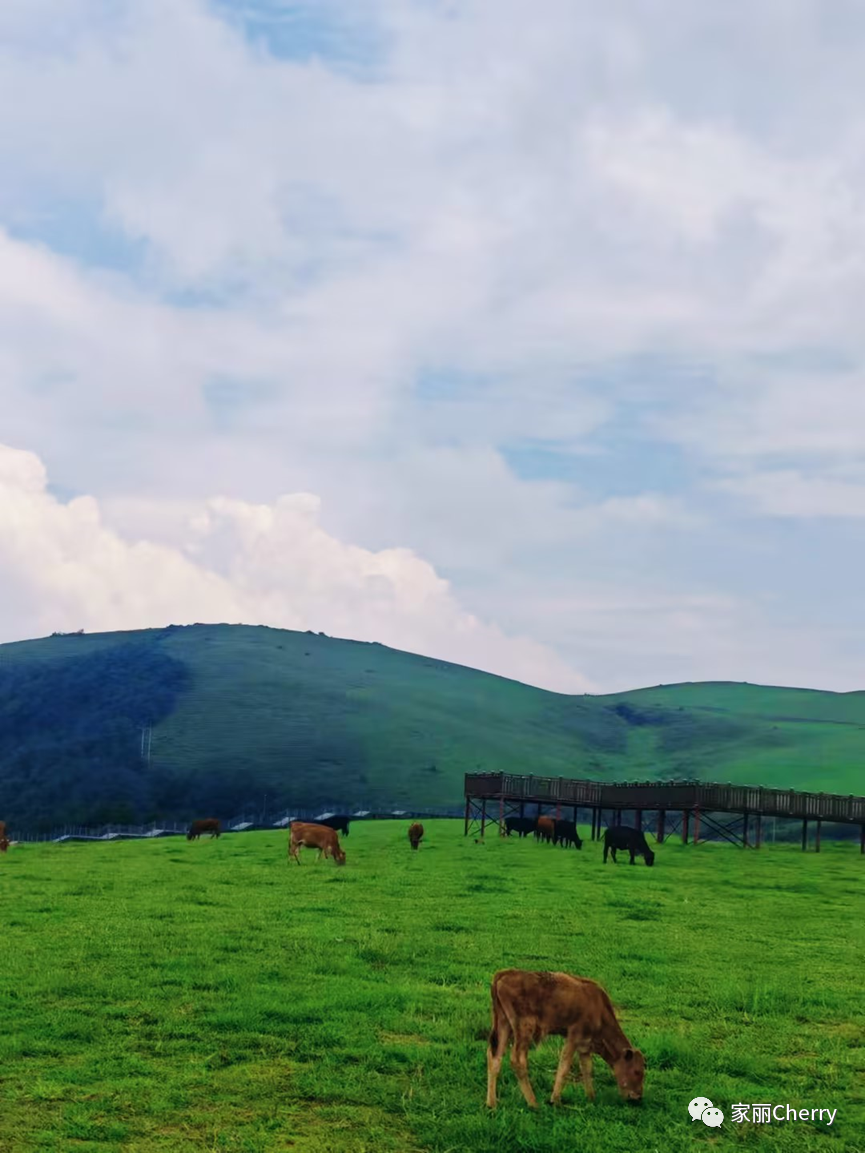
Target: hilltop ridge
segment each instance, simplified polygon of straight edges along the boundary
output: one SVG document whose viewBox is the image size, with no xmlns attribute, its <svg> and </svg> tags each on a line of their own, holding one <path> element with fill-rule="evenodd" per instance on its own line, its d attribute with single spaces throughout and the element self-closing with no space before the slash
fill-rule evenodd
<svg viewBox="0 0 865 1153">
<path fill-rule="evenodd" d="M 687 777 L 845 793 L 860 792 L 865 754 L 865 692 L 838 693 L 725 682 L 688 682 L 597 696 L 559 694 L 441 660 L 380 645 L 261 626 L 200 624 L 123 632 L 61 635 L 0 645 L 0 812 L 13 819 L 33 823 L 132 821 L 187 815 L 191 807 L 229 815 L 266 803 L 269 809 L 328 801 L 348 805 L 459 805 L 464 772 L 488 770 L 613 779 Z"/>
</svg>

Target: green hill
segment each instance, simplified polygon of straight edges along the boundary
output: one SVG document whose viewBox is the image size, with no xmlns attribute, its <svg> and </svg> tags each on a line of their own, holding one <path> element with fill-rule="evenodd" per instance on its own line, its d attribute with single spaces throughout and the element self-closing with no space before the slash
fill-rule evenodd
<svg viewBox="0 0 865 1153">
<path fill-rule="evenodd" d="M 63 822 L 138 821 L 208 811 L 228 817 L 266 802 L 271 813 L 293 804 L 458 806 L 465 771 L 485 770 L 616 779 L 685 777 L 861 794 L 865 756 L 865 692 L 843 694 L 727 683 L 680 684 L 605 696 L 568 696 L 379 645 L 261 627 L 197 625 L 135 632 L 60 636 L 0 646 L 0 814 L 7 820 L 44 827 Z M 149 758 L 142 750 L 142 728 L 152 733 Z"/>
</svg>

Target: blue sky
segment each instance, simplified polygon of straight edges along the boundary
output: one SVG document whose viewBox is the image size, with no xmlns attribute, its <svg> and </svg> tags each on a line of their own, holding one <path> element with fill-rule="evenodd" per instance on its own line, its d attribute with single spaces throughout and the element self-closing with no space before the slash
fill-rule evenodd
<svg viewBox="0 0 865 1153">
<path fill-rule="evenodd" d="M 865 549 L 865 401 L 861 304 L 865 287 L 865 121 L 857 78 L 865 72 L 865 9 L 810 0 L 703 6 L 684 0 L 540 0 L 530 8 L 516 0 L 5 0 L 0 26 L 0 641 L 65 629 L 128 628 L 196 620 L 242 620 L 382 641 L 563 691 L 608 691 L 678 680 L 731 679 L 847 690 L 863 688 L 860 577 Z"/>
</svg>

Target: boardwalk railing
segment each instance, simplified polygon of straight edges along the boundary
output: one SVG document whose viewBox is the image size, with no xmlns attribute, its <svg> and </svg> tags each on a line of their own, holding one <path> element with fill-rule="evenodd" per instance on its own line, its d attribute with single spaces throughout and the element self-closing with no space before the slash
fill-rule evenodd
<svg viewBox="0 0 865 1153">
<path fill-rule="evenodd" d="M 749 812 L 785 818 L 818 819 L 831 822 L 865 825 L 865 797 L 769 789 L 758 787 L 682 781 L 622 782 L 605 782 L 501 773 L 465 775 L 465 796 L 475 798 L 496 798 L 609 809 L 701 810 L 709 812 Z"/>
</svg>

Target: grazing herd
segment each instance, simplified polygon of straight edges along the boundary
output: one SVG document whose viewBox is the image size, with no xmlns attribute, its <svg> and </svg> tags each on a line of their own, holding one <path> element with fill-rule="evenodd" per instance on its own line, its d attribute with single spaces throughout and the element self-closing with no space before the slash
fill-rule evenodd
<svg viewBox="0 0 865 1153">
<path fill-rule="evenodd" d="M 581 1078 L 588 1100 L 594 1100 L 592 1057 L 598 1054 L 611 1068 L 622 1098 L 639 1103 L 644 1092 L 645 1062 L 642 1052 L 632 1046 L 619 1024 L 607 992 L 593 980 L 564 973 L 507 969 L 496 972 L 491 982 L 492 1020 L 487 1052 L 487 1106 L 493 1110 L 497 1106 L 496 1087 L 504 1055 L 511 1044 L 510 1063 L 526 1102 L 534 1109 L 538 1105 L 528 1074 L 528 1049 L 554 1034 L 565 1038 L 549 1103 L 558 1104 L 575 1056 L 579 1056 Z M 304 847 L 318 850 L 317 860 L 330 857 L 338 865 L 344 865 L 347 857 L 339 842 L 338 831 L 348 836 L 350 817 L 332 816 L 315 822 L 291 821 L 287 859 L 300 863 L 299 850 Z M 507 817 L 502 834 L 523 837 L 533 833 L 538 841 L 583 848 L 574 822 L 542 816 L 538 818 Z M 611 853 L 615 864 L 617 850 L 628 850 L 632 866 L 638 854 L 651 866 L 655 857 L 640 830 L 623 826 L 609 826 L 605 832 L 603 862 Z M 198 839 L 205 831 L 218 838 L 222 829 L 217 818 L 193 820 L 187 832 L 187 841 Z M 414 821 L 407 832 L 410 848 L 416 852 L 424 835 L 423 824 Z M 0 853 L 9 848 L 5 822 L 0 821 Z"/>
<path fill-rule="evenodd" d="M 573 846 L 578 849 L 582 849 L 582 841 L 578 834 L 575 822 L 546 816 L 532 818 L 511 816 L 504 819 L 505 835 L 509 836 L 514 832 L 523 837 L 533 833 L 536 840 L 561 845 L 565 847 Z"/>
<path fill-rule="evenodd" d="M 495 1110 L 497 1083 L 504 1055 L 511 1044 L 511 1066 L 527 1104 L 534 1109 L 538 1106 L 528 1073 L 528 1049 L 552 1034 L 565 1037 L 549 1104 L 558 1104 L 575 1056 L 579 1056 L 581 1078 L 588 1100 L 594 1101 L 593 1057 L 598 1054 L 612 1069 L 621 1097 L 636 1104 L 642 1099 L 646 1064 L 642 1053 L 633 1047 L 620 1026 L 607 992 L 594 980 L 565 973 L 507 969 L 496 972 L 491 983 L 492 1022 L 487 1051 L 487 1107 Z M 316 861 L 329 857 L 342 866 L 347 858 L 339 843 L 338 830 L 348 836 L 349 817 L 333 816 L 314 823 L 295 820 L 290 823 L 289 856 L 300 864 L 299 851 L 302 847 L 318 849 Z M 544 816 L 532 818 L 506 817 L 502 835 L 534 836 L 539 841 L 582 849 L 575 822 Z M 641 830 L 624 826 L 609 826 L 604 837 L 604 864 L 611 852 L 615 864 L 617 850 L 624 849 L 629 852 L 632 865 L 636 855 L 642 855 L 647 865 L 654 864 L 654 856 Z M 424 835 L 423 824 L 414 821 L 407 830 L 410 847 L 416 852 Z M 214 821 L 195 821 L 187 834 L 190 839 L 213 825 Z"/>
<path fill-rule="evenodd" d="M 299 850 L 303 847 L 318 849 L 317 861 L 323 857 L 332 859 L 339 865 L 345 865 L 346 855 L 339 842 L 338 831 L 348 836 L 351 817 L 342 815 L 319 818 L 316 822 L 291 821 L 288 856 L 300 864 Z M 214 818 L 194 820 L 187 831 L 187 840 L 198 839 L 203 832 L 210 832 L 212 837 L 218 837 L 221 831 L 219 819 Z M 415 822 L 409 827 L 408 837 L 412 850 L 417 850 L 424 835 L 423 824 Z M 6 828 L 0 822 L 0 830 Z"/>
<path fill-rule="evenodd" d="M 537 841 L 582 849 L 582 841 L 578 833 L 575 822 L 546 816 L 532 817 L 510 816 L 504 819 L 504 836 L 510 836 L 515 832 L 520 838 L 533 834 Z M 611 825 L 605 830 L 603 860 L 605 864 L 610 854 L 615 864 L 617 850 L 627 850 L 630 855 L 630 863 L 634 865 L 636 856 L 642 856 L 647 866 L 654 865 L 655 855 L 641 830 L 627 826 Z"/>
</svg>

